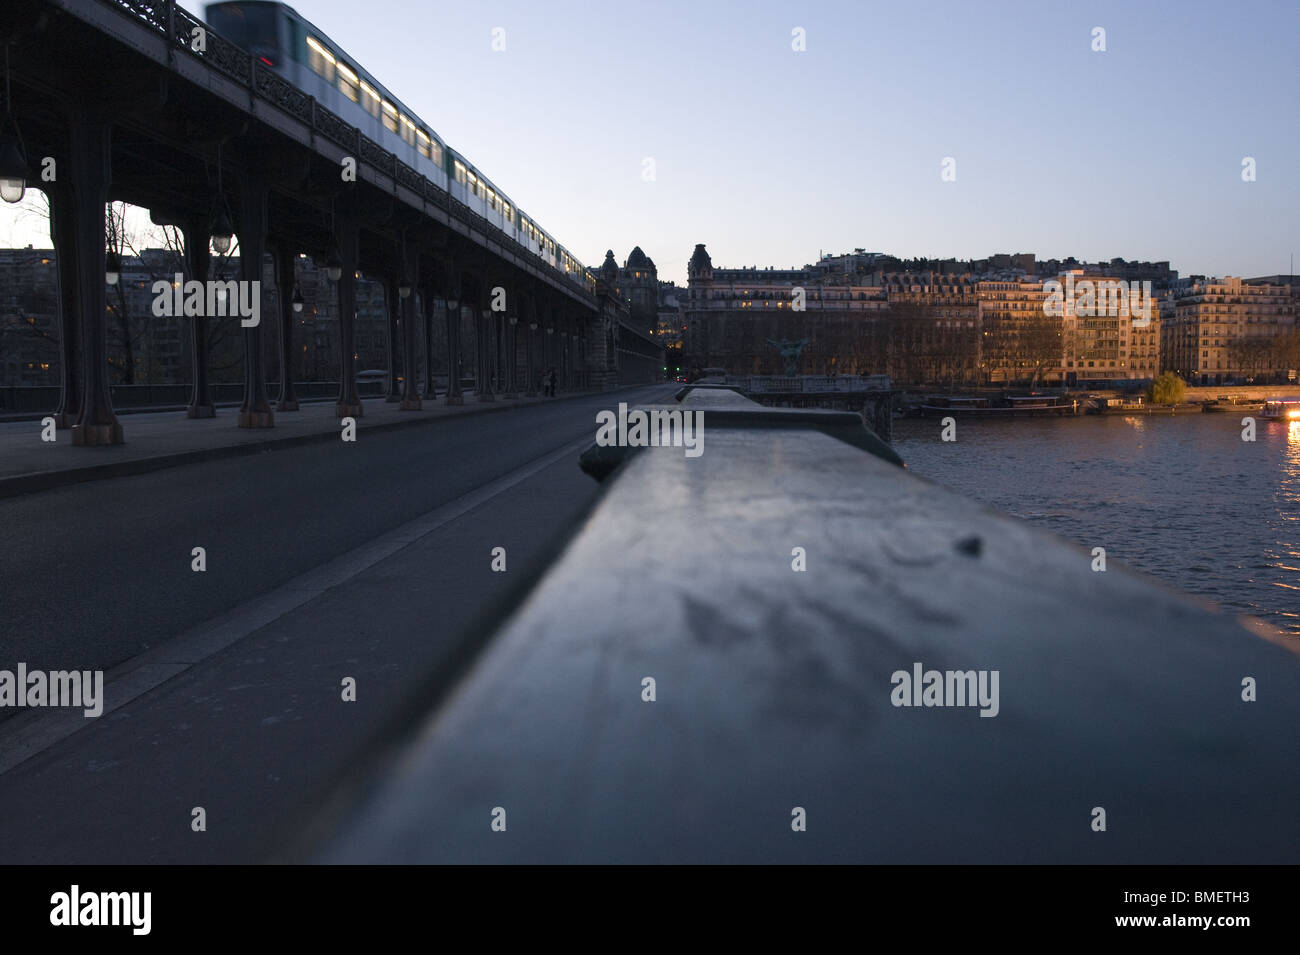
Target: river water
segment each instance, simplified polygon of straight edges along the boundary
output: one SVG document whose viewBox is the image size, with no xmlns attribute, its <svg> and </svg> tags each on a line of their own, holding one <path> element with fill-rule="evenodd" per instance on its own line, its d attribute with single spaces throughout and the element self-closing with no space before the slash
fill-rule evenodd
<svg viewBox="0 0 1300 955">
<path fill-rule="evenodd" d="M 894 446 L 913 472 L 1009 514 L 1026 519 L 1088 548 L 1105 547 L 1107 559 L 1160 578 L 1182 591 L 1212 599 L 1223 611 L 1254 614 L 1300 639 L 1300 425 L 1257 419 L 1256 441 L 1242 441 L 1242 415 L 1193 413 L 1170 416 L 1086 416 L 1066 419 L 958 420 L 956 442 L 941 442 L 939 419 L 895 419 Z"/>
</svg>

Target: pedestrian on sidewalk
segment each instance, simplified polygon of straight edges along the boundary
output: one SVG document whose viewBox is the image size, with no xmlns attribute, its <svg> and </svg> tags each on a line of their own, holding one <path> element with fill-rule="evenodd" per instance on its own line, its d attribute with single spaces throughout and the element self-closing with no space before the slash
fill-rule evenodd
<svg viewBox="0 0 1300 955">
<path fill-rule="evenodd" d="M 552 367 L 548 374 L 548 394 L 551 398 L 556 396 L 557 382 L 558 377 L 555 369 Z"/>
</svg>

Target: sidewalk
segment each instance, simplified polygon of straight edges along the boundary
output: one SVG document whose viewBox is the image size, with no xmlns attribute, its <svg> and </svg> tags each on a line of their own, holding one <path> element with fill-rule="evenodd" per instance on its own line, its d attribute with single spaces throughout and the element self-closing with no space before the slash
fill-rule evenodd
<svg viewBox="0 0 1300 955">
<path fill-rule="evenodd" d="M 223 457 L 252 454 L 272 448 L 340 439 L 341 429 L 333 401 L 304 402 L 298 412 L 275 412 L 275 427 L 268 429 L 242 429 L 237 426 L 238 409 L 218 409 L 215 419 L 188 419 L 184 411 L 132 414 L 121 417 L 126 444 L 98 447 L 73 447 L 69 430 L 59 430 L 55 443 L 41 441 L 41 421 L 0 422 L 0 498 L 93 480 L 141 473 Z M 425 400 L 423 410 L 400 411 L 400 404 L 377 397 L 363 399 L 364 415 L 357 419 L 357 440 L 363 440 L 366 432 L 400 428 L 447 418 L 494 412 L 600 393 L 594 390 L 563 393 L 556 398 L 541 397 L 506 399 L 498 395 L 495 401 L 480 403 L 473 392 L 466 393 L 464 406 L 446 406 L 443 397 Z"/>
<path fill-rule="evenodd" d="M 384 727 L 407 707 L 427 708 L 426 694 L 451 683 L 492 635 L 482 624 L 519 600 L 603 492 L 575 463 L 585 442 L 555 436 L 551 450 L 311 568 L 104 671 L 102 718 L 87 719 L 78 708 L 35 708 L 16 711 L 0 724 L 0 864 L 247 864 L 259 860 L 318 811 L 341 779 L 352 777 Z M 509 548 L 509 573 L 495 572 L 488 558 L 488 542 Z M 209 828 L 197 833 L 189 827 L 192 807 L 206 807 Z M 343 700 L 343 678 L 355 679 L 355 700 Z M 267 546 L 283 553 L 286 542 L 267 539 Z M 222 519 L 211 511 L 200 522 Z"/>
</svg>

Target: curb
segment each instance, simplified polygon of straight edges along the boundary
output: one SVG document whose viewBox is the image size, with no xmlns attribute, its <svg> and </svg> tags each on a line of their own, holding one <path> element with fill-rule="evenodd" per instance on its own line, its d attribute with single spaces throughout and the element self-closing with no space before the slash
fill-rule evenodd
<svg viewBox="0 0 1300 955">
<path fill-rule="evenodd" d="M 0 479 L 0 499 L 110 478 L 142 474 L 184 465 L 230 457 L 247 456 L 282 448 L 288 448 L 338 439 L 337 429 L 308 434 L 186 451 L 110 463 L 30 473 Z M 387 422 L 364 429 L 372 434 L 424 425 L 429 425 L 481 414 L 508 412 L 545 403 L 516 404 L 499 398 L 497 403 L 479 405 L 473 410 L 437 417 L 427 417 Z M 563 401 L 615 392 L 585 391 L 554 398 L 550 401 Z"/>
<path fill-rule="evenodd" d="M 165 405 L 133 406 L 120 408 L 114 407 L 114 414 L 119 417 L 140 414 L 148 414 L 167 413 L 187 410 L 188 404 L 169 404 Z M 38 421 L 54 413 L 48 410 L 40 412 L 0 412 L 0 424 L 5 424 Z M 212 406 L 217 409 L 240 409 L 241 401 L 215 401 Z M 314 404 L 338 401 L 336 395 L 326 398 L 307 398 L 299 399 L 300 404 Z M 374 395 L 365 395 L 363 401 L 386 396 Z"/>
</svg>

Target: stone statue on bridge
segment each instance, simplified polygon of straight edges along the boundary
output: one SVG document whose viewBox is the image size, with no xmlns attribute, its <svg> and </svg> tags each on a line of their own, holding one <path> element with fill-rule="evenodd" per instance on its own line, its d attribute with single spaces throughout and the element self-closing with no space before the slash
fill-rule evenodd
<svg viewBox="0 0 1300 955">
<path fill-rule="evenodd" d="M 782 341 L 767 340 L 767 343 L 778 349 L 782 358 L 785 362 L 785 375 L 794 377 L 797 373 L 797 364 L 802 351 L 811 340 L 805 338 L 797 341 L 780 340 Z"/>
</svg>

